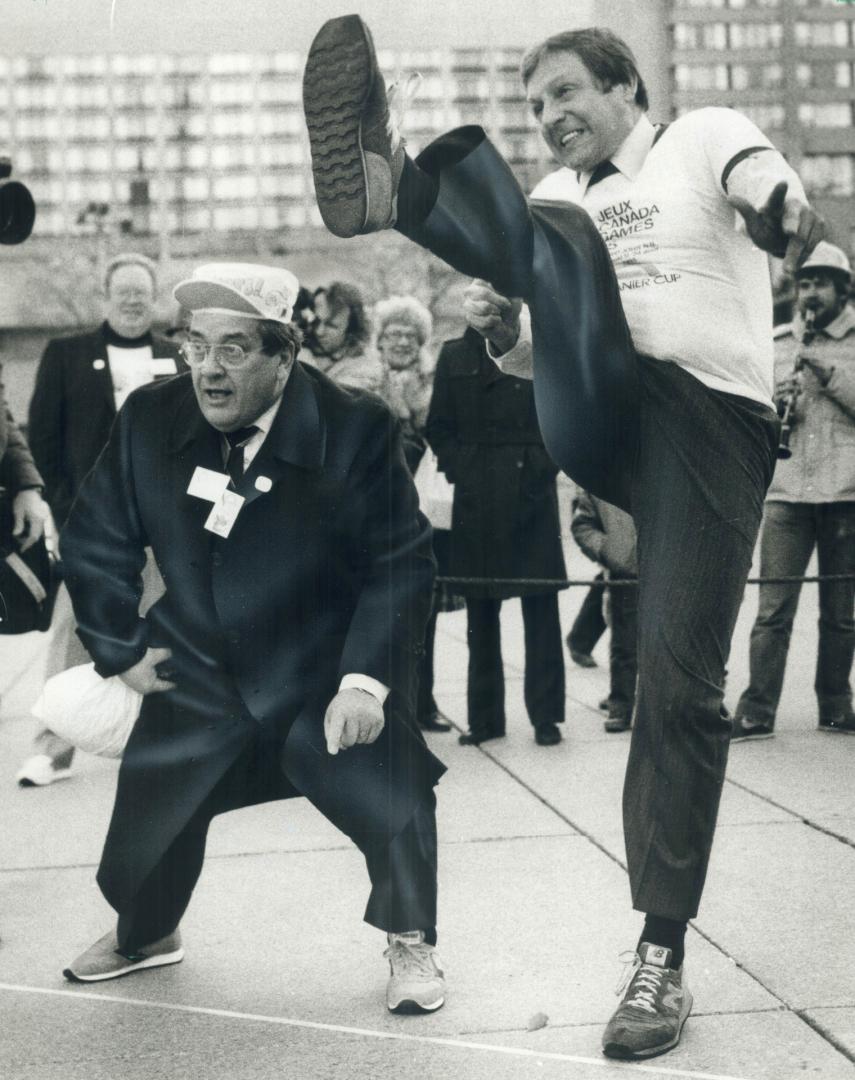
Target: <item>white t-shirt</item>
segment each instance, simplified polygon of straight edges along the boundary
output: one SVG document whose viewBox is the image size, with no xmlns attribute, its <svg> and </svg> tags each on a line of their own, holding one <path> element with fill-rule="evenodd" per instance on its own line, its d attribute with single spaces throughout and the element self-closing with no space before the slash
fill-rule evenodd
<svg viewBox="0 0 855 1080">
<path fill-rule="evenodd" d="M 727 168 L 740 153 L 752 148 L 772 148 L 767 138 L 744 116 L 728 108 L 702 108 L 676 119 L 654 144 L 655 130 L 644 115 L 611 160 L 620 171 L 587 188 L 588 175 L 563 168 L 547 176 L 535 189 L 531 199 L 575 203 L 587 210 L 607 245 L 618 278 L 625 315 L 638 353 L 679 364 L 711 388 L 737 394 L 768 404 L 772 394 L 772 300 L 767 257 L 748 240 L 741 219 L 728 201 L 722 181 Z M 776 177 L 789 179 L 793 193 L 805 197 L 797 177 L 775 150 L 750 160 L 770 159 L 762 165 L 775 175 L 751 201 L 756 208 L 764 202 Z M 731 175 L 735 177 L 744 167 L 736 164 Z"/>
<path fill-rule="evenodd" d="M 152 364 L 153 354 L 151 345 L 130 348 L 108 344 L 107 349 L 110 373 L 113 386 L 115 404 L 117 411 L 132 391 L 152 381 L 155 377 Z"/>
</svg>

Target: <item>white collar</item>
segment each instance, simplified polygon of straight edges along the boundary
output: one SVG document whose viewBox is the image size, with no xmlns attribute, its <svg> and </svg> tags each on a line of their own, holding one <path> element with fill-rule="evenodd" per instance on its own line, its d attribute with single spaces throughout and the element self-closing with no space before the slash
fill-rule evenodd
<svg viewBox="0 0 855 1080">
<path fill-rule="evenodd" d="M 282 402 L 282 395 L 280 395 L 271 406 L 256 419 L 253 421 L 253 425 L 259 429 L 254 438 L 259 436 L 266 437 L 274 421 Z"/>
<path fill-rule="evenodd" d="M 635 180 L 639 173 L 656 138 L 656 129 L 648 118 L 646 113 L 642 113 L 638 120 L 616 152 L 608 159 L 628 180 Z M 586 190 L 593 170 L 579 173 L 579 182 L 581 187 Z"/>
</svg>

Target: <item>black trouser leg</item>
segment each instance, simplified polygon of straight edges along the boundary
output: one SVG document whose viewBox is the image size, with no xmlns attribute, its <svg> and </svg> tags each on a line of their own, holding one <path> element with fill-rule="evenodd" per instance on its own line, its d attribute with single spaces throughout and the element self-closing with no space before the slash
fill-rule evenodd
<svg viewBox="0 0 855 1080">
<path fill-rule="evenodd" d="M 638 595 L 637 585 L 619 585 L 611 590 L 610 598 L 612 619 L 610 645 L 610 677 L 609 716 L 631 718 L 636 692 L 637 670 L 637 617 Z M 610 579 L 627 580 L 613 574 Z"/>
<path fill-rule="evenodd" d="M 819 582 L 819 642 L 815 686 L 821 719 L 842 718 L 852 711 L 852 694 L 850 678 L 855 648 L 855 622 L 853 618 L 853 604 L 855 600 L 855 581 Z M 841 502 L 818 506 L 817 550 L 819 575 L 855 575 L 855 502 Z"/>
<path fill-rule="evenodd" d="M 567 644 L 572 651 L 584 654 L 590 654 L 605 631 L 606 625 L 603 613 L 603 601 L 604 587 L 602 583 L 605 574 L 600 572 L 587 592 L 567 637 Z"/>
<path fill-rule="evenodd" d="M 369 844 L 354 838 L 365 856 L 371 883 L 371 892 L 364 916 L 366 922 L 388 932 L 404 932 L 412 930 L 424 930 L 428 944 L 436 944 L 437 860 L 436 803 L 435 794 L 431 792 L 419 805 L 407 826 L 387 845 Z"/>
<path fill-rule="evenodd" d="M 539 422 L 547 450 L 559 467 L 588 491 L 626 509 L 630 503 L 630 472 L 638 443 L 638 361 L 623 314 L 616 277 L 605 245 L 586 211 L 570 204 L 528 203 L 512 173 L 479 128 L 463 128 L 435 142 L 415 161 L 418 168 L 434 177 L 439 187 L 434 207 L 423 221 L 400 216 L 397 229 L 465 274 L 486 279 L 505 295 L 522 297 L 531 309 L 534 340 L 534 393 Z M 408 202 L 406 172 L 399 197 L 399 205 Z"/>
<path fill-rule="evenodd" d="M 417 720 L 422 721 L 436 714 L 437 708 L 433 695 L 434 677 L 434 650 L 438 611 L 437 611 L 434 597 L 434 605 L 426 626 L 423 651 L 418 664 L 417 675 L 418 682 L 416 702 L 416 714 Z"/>
<path fill-rule="evenodd" d="M 746 400 L 710 390 L 675 365 L 646 359 L 644 363 L 642 411 L 642 448 L 633 496 L 634 515 L 638 531 L 639 576 L 638 695 L 623 800 L 626 847 L 634 907 L 675 921 L 696 916 L 708 864 L 727 758 L 731 724 L 723 705 L 723 675 L 775 458 L 779 423 L 771 410 Z"/>
<path fill-rule="evenodd" d="M 564 722 L 565 709 L 565 673 L 557 593 L 552 593 L 521 597 L 525 642 L 525 662 L 524 695 L 529 718 L 534 726 Z"/>
<path fill-rule="evenodd" d="M 133 952 L 160 939 L 176 930 L 189 903 L 203 866 L 207 834 L 211 818 L 209 801 L 206 801 L 175 839 L 146 879 L 130 906 L 118 914 L 118 946 L 124 951 Z"/>
<path fill-rule="evenodd" d="M 467 708 L 469 732 L 476 736 L 504 735 L 505 731 L 505 693 L 501 647 L 500 616 L 501 601 L 490 598 L 467 598 L 467 632 L 469 648 Z"/>
</svg>

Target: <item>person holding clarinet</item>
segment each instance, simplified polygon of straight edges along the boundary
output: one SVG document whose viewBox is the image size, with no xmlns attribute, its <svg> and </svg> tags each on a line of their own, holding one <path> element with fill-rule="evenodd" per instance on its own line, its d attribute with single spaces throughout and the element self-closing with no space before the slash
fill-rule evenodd
<svg viewBox="0 0 855 1080">
<path fill-rule="evenodd" d="M 796 273 L 797 313 L 794 321 L 775 330 L 775 399 L 782 422 L 777 468 L 767 496 L 761 540 L 760 577 L 777 579 L 803 576 L 813 551 L 817 551 L 819 574 L 830 579 L 819 583 L 819 638 L 815 683 L 820 731 L 855 734 L 850 675 L 855 645 L 853 610 L 855 603 L 855 313 L 847 302 L 851 283 L 851 266 L 842 249 L 822 240 Z M 802 582 L 774 580 L 760 585 L 758 614 L 750 638 L 750 683 L 738 702 L 731 741 L 772 737 L 781 693 L 790 638 Z"/>
</svg>

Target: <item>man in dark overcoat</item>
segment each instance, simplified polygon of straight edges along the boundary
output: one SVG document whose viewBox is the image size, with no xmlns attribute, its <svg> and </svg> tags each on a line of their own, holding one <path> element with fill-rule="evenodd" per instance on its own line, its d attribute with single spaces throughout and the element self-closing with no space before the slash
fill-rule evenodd
<svg viewBox="0 0 855 1080">
<path fill-rule="evenodd" d="M 468 733 L 459 737 L 463 744 L 476 744 L 505 734 L 504 682 L 500 635 L 500 609 L 503 599 L 521 597 L 526 651 L 524 697 L 537 742 L 542 745 L 558 744 L 565 710 L 565 681 L 556 584 L 540 584 L 539 580 L 565 578 L 556 489 L 557 468 L 544 448 L 537 421 L 531 382 L 501 372 L 488 356 L 483 337 L 470 327 L 461 338 L 446 342 L 440 351 L 425 434 L 454 490 L 449 573 L 454 577 L 495 579 L 481 584 L 456 584 L 453 589 L 466 597 L 469 647 L 468 686 Z M 501 579 L 532 579 L 530 584 L 509 584 Z"/>
<path fill-rule="evenodd" d="M 60 541 L 81 638 L 103 676 L 117 675 L 145 697 L 119 772 L 117 796 L 98 876 L 102 892 L 118 913 L 118 925 L 65 970 L 68 978 L 94 982 L 183 958 L 178 925 L 201 870 L 207 827 L 215 814 L 261 801 L 303 795 L 362 849 L 372 884 L 365 920 L 388 932 L 389 1008 L 431 1011 L 443 1004 L 444 984 L 435 956 L 436 878 L 435 783 L 444 770 L 411 723 L 414 669 L 429 608 L 434 570 L 428 522 L 420 515 L 396 420 L 374 395 L 338 388 L 323 375 L 294 361 L 301 335 L 289 319 L 299 285 L 286 270 L 239 264 L 201 266 L 174 294 L 194 314 L 184 352 L 192 373 L 136 391 L 121 410 L 105 451 L 83 487 Z M 150 546 L 165 583 L 165 593 L 142 620 L 137 613 L 145 546 Z"/>
<path fill-rule="evenodd" d="M 28 436 L 34 458 L 44 478 L 45 496 L 57 529 L 62 530 L 79 487 L 106 443 L 118 409 L 131 390 L 150 381 L 167 377 L 184 368 L 175 344 L 151 332 L 157 289 L 156 266 L 145 256 L 128 251 L 111 259 L 105 271 L 106 319 L 95 330 L 49 341 L 41 358 L 29 411 Z M 35 753 L 22 766 L 16 777 L 22 786 L 44 786 L 68 777 L 75 748 L 49 730 L 42 730 L 35 739 Z M 45 676 L 49 677 L 88 659 L 75 636 L 70 604 L 65 589 L 60 589 L 55 608 Z"/>
</svg>

